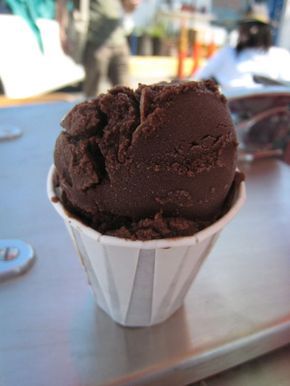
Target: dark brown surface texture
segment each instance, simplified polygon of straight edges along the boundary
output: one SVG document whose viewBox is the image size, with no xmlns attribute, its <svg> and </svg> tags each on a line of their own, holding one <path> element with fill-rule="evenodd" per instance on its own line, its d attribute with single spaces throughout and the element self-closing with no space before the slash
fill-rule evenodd
<svg viewBox="0 0 290 386">
<path fill-rule="evenodd" d="M 46 195 L 46 178 L 51 163 L 55 140 L 60 131 L 58 124 L 63 115 L 73 106 L 67 102 L 42 105 L 0 109 L 0 123 L 14 124 L 23 130 L 23 136 L 15 140 L 0 143 L 0 220 L 1 238 L 18 238 L 30 243 L 36 251 L 37 261 L 30 271 L 21 277 L 0 284 L 0 386 L 42 386 L 159 385 L 182 385 L 194 382 L 290 342 L 290 289 L 289 282 L 290 260 L 289 256 L 290 246 L 290 167 L 277 160 L 264 160 L 243 166 L 247 179 L 247 201 L 240 213 L 225 230 L 201 270 L 186 299 L 185 306 L 166 322 L 152 328 L 128 329 L 118 326 L 96 306 L 84 274 L 62 220 L 53 209 Z M 233 370 L 220 375 L 215 385 L 246 386 L 244 384 L 270 386 L 276 385 L 289 386 L 289 361 L 281 359 L 289 357 L 290 349 L 286 349 L 280 356 L 278 368 L 274 353 L 272 362 L 266 359 L 264 371 L 256 372 L 249 364 L 237 372 Z M 260 370 L 264 362 L 259 359 Z"/>
<path fill-rule="evenodd" d="M 103 233 L 124 237 L 142 239 L 151 239 L 191 235 L 214 221 L 223 214 L 235 174 L 237 154 L 237 141 L 225 99 L 219 92 L 213 82 L 183 82 L 161 83 L 149 86 L 141 85 L 135 92 L 125 87 L 117 87 L 93 100 L 75 106 L 62 123 L 64 130 L 57 140 L 55 152 L 55 163 L 62 192 L 61 199 L 67 208 L 91 226 Z"/>
</svg>

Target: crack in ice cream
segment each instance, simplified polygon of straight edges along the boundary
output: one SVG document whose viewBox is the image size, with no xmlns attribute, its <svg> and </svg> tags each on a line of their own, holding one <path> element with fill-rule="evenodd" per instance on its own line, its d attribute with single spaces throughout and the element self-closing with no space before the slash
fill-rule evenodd
<svg viewBox="0 0 290 386">
<path fill-rule="evenodd" d="M 125 87 L 116 87 L 94 99 L 76 105 L 61 122 L 64 129 L 57 139 L 54 156 L 56 169 L 55 184 L 60 188 L 59 198 L 68 211 L 93 228 L 103 233 L 125 238 L 145 240 L 192 235 L 217 220 L 227 209 L 232 191 L 238 179 L 236 174 L 237 152 L 237 141 L 235 131 L 225 98 L 211 81 L 203 82 L 182 82 L 160 83 L 153 85 L 141 85 L 134 91 Z"/>
</svg>

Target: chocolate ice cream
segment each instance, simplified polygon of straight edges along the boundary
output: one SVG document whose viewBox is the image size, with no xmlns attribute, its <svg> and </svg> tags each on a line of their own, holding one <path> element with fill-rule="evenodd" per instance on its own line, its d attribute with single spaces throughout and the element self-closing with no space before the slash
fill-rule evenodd
<svg viewBox="0 0 290 386">
<path fill-rule="evenodd" d="M 69 212 L 99 232 L 120 237 L 143 240 L 191 235 L 217 220 L 227 209 L 235 180 L 237 153 L 237 140 L 225 98 L 211 81 L 203 82 L 181 82 L 161 83 L 153 85 L 140 85 L 136 91 L 123 87 L 116 87 L 95 99 L 78 104 L 69 113 L 61 123 L 64 129 L 58 137 L 55 149 L 56 183 L 61 201 Z"/>
</svg>

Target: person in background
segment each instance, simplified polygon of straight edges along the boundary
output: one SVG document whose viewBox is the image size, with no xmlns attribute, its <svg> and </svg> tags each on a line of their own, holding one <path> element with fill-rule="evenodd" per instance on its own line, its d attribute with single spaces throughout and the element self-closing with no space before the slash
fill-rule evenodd
<svg viewBox="0 0 290 386">
<path fill-rule="evenodd" d="M 100 87 L 100 81 L 105 78 L 109 80 L 112 86 L 121 85 L 129 86 L 129 57 L 130 53 L 125 30 L 123 23 L 123 17 L 125 13 L 132 13 L 139 4 L 140 0 L 89 0 L 89 18 L 87 38 L 82 61 L 85 71 L 85 77 L 83 85 L 83 90 L 86 98 L 94 97 L 99 93 Z M 66 52 L 65 41 L 65 37 L 61 36 L 63 47 Z M 59 0 L 60 3 L 64 3 L 68 0 Z M 61 35 L 65 29 L 61 28 Z"/>
<path fill-rule="evenodd" d="M 272 45 L 272 38 L 271 23 L 265 7 L 260 4 L 249 6 L 244 18 L 239 23 L 238 41 L 235 47 L 227 46 L 218 51 L 212 58 L 208 60 L 207 64 L 193 75 L 193 80 L 209 79 L 213 79 L 225 90 L 231 89 L 235 87 L 244 88 L 251 88 L 260 87 L 261 83 L 257 79 L 268 79 L 269 84 L 281 81 L 290 81 L 290 54 L 285 48 L 276 47 Z"/>
</svg>

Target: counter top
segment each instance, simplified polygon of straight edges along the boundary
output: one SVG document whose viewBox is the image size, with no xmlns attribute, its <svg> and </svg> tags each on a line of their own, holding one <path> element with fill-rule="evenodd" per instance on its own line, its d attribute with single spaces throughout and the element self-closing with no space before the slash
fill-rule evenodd
<svg viewBox="0 0 290 386">
<path fill-rule="evenodd" d="M 123 385 L 182 385 L 197 381 L 290 343 L 290 236 L 290 167 L 278 160 L 271 159 L 240 165 L 246 174 L 247 202 L 238 215 L 222 233 L 214 249 L 201 269 L 186 299 L 185 306 L 164 323 L 150 328 L 124 328 L 116 324 L 96 306 L 81 265 L 62 221 L 52 208 L 46 196 L 46 177 L 51 164 L 55 140 L 60 130 L 59 121 L 72 105 L 66 102 L 59 102 L 0 109 L 1 124 L 15 125 L 23 131 L 23 135 L 17 139 L 0 143 L 1 184 L 0 197 L 0 220 L 1 238 L 18 238 L 31 244 L 37 256 L 36 263 L 28 272 L 17 278 L 0 283 L 0 386 L 49 386 L 53 385 L 72 386 Z"/>
</svg>

